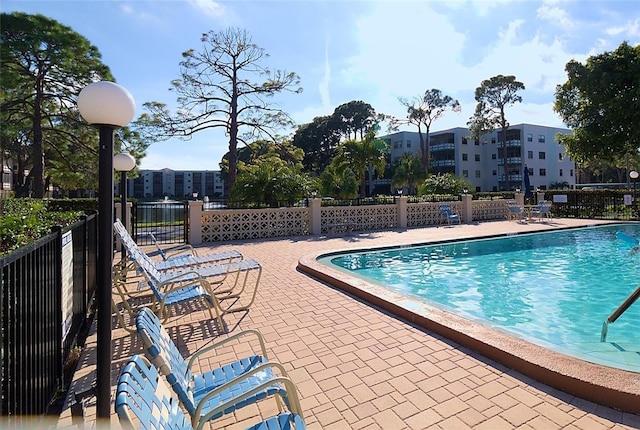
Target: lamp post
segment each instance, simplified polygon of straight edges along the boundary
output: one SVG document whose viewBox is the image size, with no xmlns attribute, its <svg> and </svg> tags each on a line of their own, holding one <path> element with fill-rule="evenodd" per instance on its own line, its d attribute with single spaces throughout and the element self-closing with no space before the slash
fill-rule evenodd
<svg viewBox="0 0 640 430">
<path fill-rule="evenodd" d="M 123 127 L 131 121 L 135 112 L 135 103 L 130 93 L 124 88 L 112 82 L 100 81 L 86 86 L 79 94 L 77 103 L 80 114 L 86 122 L 99 127 L 99 200 L 97 278 L 96 296 L 97 308 L 97 321 L 96 414 L 99 419 L 110 419 L 111 366 L 111 321 L 113 246 L 113 164 L 114 130 Z"/>
<path fill-rule="evenodd" d="M 633 181 L 633 196 L 632 203 L 633 207 L 635 205 L 636 189 L 636 181 L 640 174 L 638 171 L 634 170 L 632 170 L 629 174 L 630 177 Z M 635 207 L 634 210 L 635 212 Z"/>
<path fill-rule="evenodd" d="M 116 155 L 113 162 L 115 170 L 121 172 L 120 190 L 121 192 L 121 221 L 126 231 L 128 222 L 127 211 L 127 172 L 131 171 L 136 166 L 136 161 L 134 157 L 128 153 L 124 152 Z M 126 251 L 123 245 L 121 247 L 121 259 L 123 266 L 126 258 Z"/>
</svg>

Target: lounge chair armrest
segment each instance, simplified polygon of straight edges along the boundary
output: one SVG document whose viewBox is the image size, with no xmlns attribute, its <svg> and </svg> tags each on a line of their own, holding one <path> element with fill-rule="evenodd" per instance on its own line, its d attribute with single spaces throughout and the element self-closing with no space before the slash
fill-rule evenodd
<svg viewBox="0 0 640 430">
<path fill-rule="evenodd" d="M 165 284 L 177 282 L 182 282 L 186 281 L 187 282 L 197 280 L 204 280 L 203 275 L 199 272 L 194 270 L 185 271 L 174 273 L 167 273 L 168 277 L 161 282 Z"/>
<path fill-rule="evenodd" d="M 256 330 L 248 329 L 232 335 L 224 339 L 202 348 L 196 351 L 191 357 L 188 362 L 188 366 L 191 370 L 192 365 L 197 358 L 201 355 L 209 351 L 241 337 L 252 335 L 256 336 L 260 344 L 261 352 L 259 354 L 268 360 L 268 357 L 264 339 L 260 332 Z"/>
<path fill-rule="evenodd" d="M 193 415 L 194 426 L 198 425 L 199 427 L 211 417 L 231 405 L 252 395 L 277 382 L 283 382 L 288 388 L 292 386 L 295 391 L 295 387 L 289 378 L 282 364 L 275 362 L 267 362 L 254 368 L 247 372 L 225 383 L 210 391 L 204 396 L 200 400 Z M 241 395 L 222 403 L 217 407 L 208 412 L 203 418 L 201 422 L 197 422 L 198 417 L 202 414 L 202 409 L 212 397 L 229 388 L 268 368 L 275 368 L 283 374 L 280 376 L 275 376 Z"/>
<path fill-rule="evenodd" d="M 197 419 L 200 415 L 202 402 L 198 407 L 193 417 L 193 427 L 199 430 L 208 422 L 210 418 L 223 411 L 230 405 L 236 404 L 249 397 L 263 390 L 274 383 L 279 383 L 284 385 L 286 389 L 291 412 L 297 415 L 302 419 L 304 419 L 302 412 L 296 387 L 294 383 L 287 377 L 276 377 L 269 380 L 223 403 L 210 411 L 200 420 Z"/>
<path fill-rule="evenodd" d="M 178 256 L 185 253 L 190 253 L 194 256 L 198 257 L 197 251 L 190 244 L 182 245 L 163 250 L 165 255 L 165 260 Z"/>
<path fill-rule="evenodd" d="M 201 277 L 200 278 L 196 278 L 181 280 L 177 279 L 177 280 L 166 281 L 159 284 L 157 284 L 157 288 L 165 294 L 167 294 L 175 290 L 186 288 L 193 286 L 201 286 L 206 290 L 209 295 L 213 296 L 212 290 L 208 281 Z"/>
</svg>

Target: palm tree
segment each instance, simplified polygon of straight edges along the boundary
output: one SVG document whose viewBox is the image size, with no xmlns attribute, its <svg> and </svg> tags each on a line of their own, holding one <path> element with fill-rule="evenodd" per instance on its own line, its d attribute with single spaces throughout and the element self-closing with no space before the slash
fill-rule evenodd
<svg viewBox="0 0 640 430">
<path fill-rule="evenodd" d="M 340 165 L 347 166 L 354 172 L 359 179 L 360 183 L 360 197 L 366 197 L 366 191 L 365 182 L 367 169 L 370 168 L 379 173 L 383 173 L 387 163 L 386 159 L 388 151 L 387 145 L 385 141 L 375 137 L 375 129 L 371 129 L 362 140 L 348 140 L 342 143 L 339 149 L 337 157 Z"/>
<path fill-rule="evenodd" d="M 408 194 L 415 194 L 416 190 L 416 184 L 427 178 L 427 173 L 420 159 L 413 154 L 406 153 L 398 161 L 395 167 L 395 170 L 392 179 L 392 186 L 400 188 L 406 186 L 408 189 Z"/>
</svg>

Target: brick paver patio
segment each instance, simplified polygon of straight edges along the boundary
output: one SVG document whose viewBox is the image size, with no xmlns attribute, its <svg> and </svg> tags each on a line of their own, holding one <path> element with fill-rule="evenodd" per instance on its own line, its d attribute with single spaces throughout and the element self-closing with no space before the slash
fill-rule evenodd
<svg viewBox="0 0 640 430">
<path fill-rule="evenodd" d="M 546 386 L 443 338 L 379 310 L 334 288 L 311 278 L 295 269 L 300 256 L 324 251 L 423 242 L 448 238 L 467 237 L 589 224 L 593 221 L 556 219 L 547 224 L 506 222 L 491 222 L 458 226 L 360 233 L 332 238 L 321 236 L 255 240 L 214 245 L 210 250 L 239 249 L 246 258 L 256 258 L 264 268 L 256 302 L 248 313 L 225 315 L 224 320 L 232 332 L 250 328 L 258 329 L 266 338 L 270 358 L 283 363 L 298 388 L 307 425 L 311 429 L 513 429 L 609 429 L 640 428 L 640 416 L 622 412 L 586 401 Z M 202 306 L 189 305 L 179 309 L 166 325 L 185 356 L 220 337 L 218 329 Z M 211 422 L 210 428 L 244 428 L 276 412 L 275 403 L 263 401 Z M 121 365 L 134 353 L 143 353 L 142 344 L 136 336 L 118 328 L 113 331 L 113 363 L 112 382 L 114 386 Z M 80 390 L 91 382 L 95 363 L 95 335 L 90 337 L 71 390 Z M 202 368 L 213 367 L 247 351 L 246 345 L 235 345 L 200 364 Z M 60 418 L 58 428 L 66 428 L 72 425 L 71 414 L 67 407 Z M 88 402 L 86 421 L 95 420 L 94 399 Z M 115 413 L 110 423 L 117 427 Z M 200 253 L 209 252 L 204 246 Z"/>
</svg>

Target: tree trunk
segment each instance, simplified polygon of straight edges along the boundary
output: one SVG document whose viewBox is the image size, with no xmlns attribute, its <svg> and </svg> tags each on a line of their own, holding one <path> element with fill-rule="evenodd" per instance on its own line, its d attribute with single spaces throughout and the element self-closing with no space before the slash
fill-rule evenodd
<svg viewBox="0 0 640 430">
<path fill-rule="evenodd" d="M 30 175 L 32 179 L 33 197 L 38 198 L 44 198 L 44 183 L 43 179 L 44 175 L 44 153 L 43 142 L 42 119 L 42 107 L 43 99 L 41 81 L 36 84 L 36 92 L 34 105 L 33 126 L 33 134 L 32 155 L 33 167 Z"/>
<path fill-rule="evenodd" d="M 231 110 L 230 114 L 229 123 L 229 168 L 227 180 L 228 190 L 230 194 L 236 181 L 237 165 L 237 147 L 238 125 L 238 100 L 236 68 L 234 64 L 233 88 L 230 103 Z"/>
<path fill-rule="evenodd" d="M 423 166 L 427 171 L 428 169 L 427 165 L 428 163 L 428 150 L 426 146 L 426 143 L 421 130 L 421 128 L 418 124 L 418 131 L 420 143 L 421 155 L 421 161 Z"/>
</svg>

